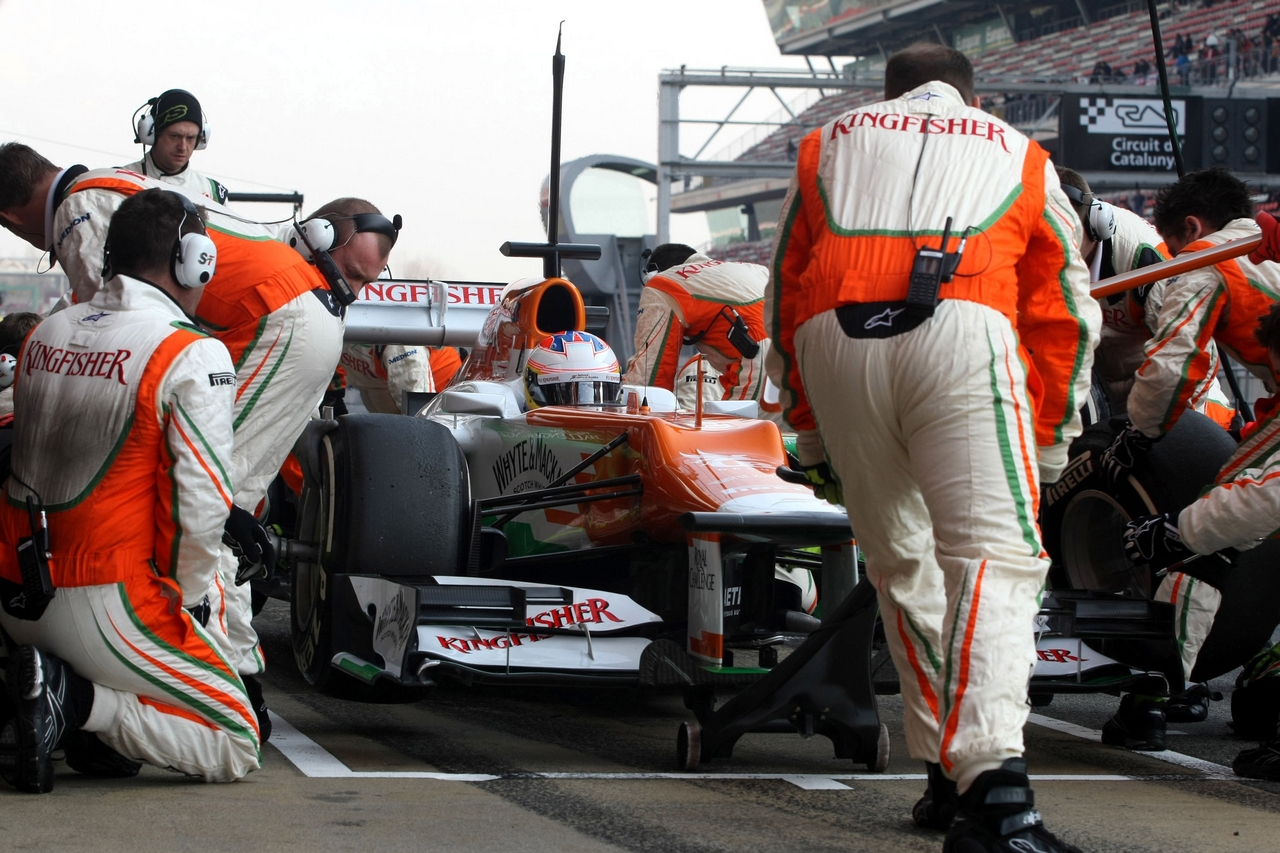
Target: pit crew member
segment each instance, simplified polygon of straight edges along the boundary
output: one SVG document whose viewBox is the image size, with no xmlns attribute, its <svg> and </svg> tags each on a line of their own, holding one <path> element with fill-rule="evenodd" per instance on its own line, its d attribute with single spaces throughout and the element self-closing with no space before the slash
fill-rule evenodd
<svg viewBox="0 0 1280 853">
<path fill-rule="evenodd" d="M 534 409 L 546 406 L 615 406 L 621 403 L 621 379 L 618 361 L 613 351 L 605 341 L 590 333 L 578 331 L 566 331 L 547 336 L 530 352 L 524 371 L 524 390 L 527 409 Z"/>
<path fill-rule="evenodd" d="M 1207 564 L 1215 561 L 1209 555 L 1253 548 L 1261 541 L 1280 536 L 1280 397 L 1260 401 L 1258 419 L 1247 427 L 1240 446 L 1217 476 L 1215 484 L 1197 500 L 1179 512 L 1136 518 L 1126 526 L 1124 547 L 1131 561 L 1158 570 L 1193 559 Z M 1273 740 L 1260 747 L 1242 752 L 1233 765 L 1238 775 L 1280 780 L 1280 741 Z M 1280 302 L 1260 320 L 1255 331 L 1256 340 L 1268 354 L 1271 365 L 1280 373 Z M 1192 607 L 1183 617 L 1196 623 L 1192 658 L 1212 626 L 1216 604 L 1213 610 Z M 1206 584 L 1180 573 L 1183 584 Z"/>
<path fill-rule="evenodd" d="M 0 359 L 7 356 L 14 361 L 10 365 L 7 361 L 0 369 L 0 425 L 4 424 L 5 420 L 13 414 L 13 390 L 12 383 L 15 379 L 16 361 L 27 334 L 41 322 L 40 314 L 25 312 L 17 312 L 5 316 L 0 322 Z"/>
<path fill-rule="evenodd" d="M 1139 371 L 1129 399 L 1130 423 L 1103 455 L 1104 472 L 1114 483 L 1142 461 L 1152 444 L 1171 428 L 1213 366 L 1209 344 L 1214 342 L 1261 379 L 1270 392 L 1276 391 L 1278 375 L 1265 347 L 1253 335 L 1256 323 L 1280 298 L 1280 267 L 1239 257 L 1168 280 L 1154 336 L 1146 348 L 1147 358 Z M 1157 227 L 1174 254 L 1199 249 L 1258 233 L 1247 186 L 1223 169 L 1212 169 L 1192 173 L 1158 193 L 1155 210 Z M 1172 589 L 1160 588 L 1185 616 L 1181 648 L 1185 671 L 1191 672 L 1199 649 L 1211 627 L 1220 598 L 1197 583 L 1183 582 Z"/>
<path fill-rule="evenodd" d="M 365 408 L 370 412 L 396 414 L 401 414 L 405 392 L 435 392 L 435 387 L 430 356 L 419 346 L 381 345 L 349 343 L 344 345 L 340 362 L 344 370 L 347 387 L 358 389 Z"/>
<path fill-rule="evenodd" d="M 1058 166 L 1059 179 L 1082 223 L 1081 253 L 1094 282 L 1170 259 L 1170 252 L 1154 228 L 1140 216 L 1097 199 L 1082 175 L 1070 169 Z M 1107 385 L 1112 415 L 1124 416 L 1129 391 L 1133 384 L 1136 371 L 1145 360 L 1144 347 L 1151 338 L 1166 284 L 1162 281 L 1100 299 L 1102 314 L 1101 340 L 1095 355 L 1095 371 Z M 1206 380 L 1198 386 L 1192 398 L 1192 407 L 1230 429 L 1235 411 L 1216 380 L 1219 361 L 1216 347 L 1209 344 L 1212 360 Z"/>
<path fill-rule="evenodd" d="M 799 456 L 817 493 L 844 501 L 877 592 L 894 663 L 901 674 L 909 751 L 929 765 L 929 788 L 912 813 L 919 825 L 949 830 L 945 849 L 1072 851 L 1041 823 L 1022 757 L 1028 679 L 1036 658 L 1032 624 L 1049 565 L 1035 522 L 1040 483 L 1055 482 L 1067 462 L 1068 444 L 1077 435 L 1101 318 L 1077 246 L 1080 225 L 1044 149 L 978 107 L 971 64 L 960 52 L 923 42 L 893 54 L 886 66 L 885 101 L 846 113 L 805 137 L 782 211 L 765 308 L 772 340 L 769 373 L 781 390 L 784 415 L 797 432 Z"/>
<path fill-rule="evenodd" d="M 215 180 L 202 175 L 192 168 L 190 161 L 194 151 L 206 149 L 210 133 L 208 120 L 195 96 L 185 90 L 171 89 L 149 100 L 137 122 L 134 141 L 144 146 L 143 158 L 124 167 L 167 183 L 178 185 L 219 203 L 226 203 L 228 193 L 227 188 Z"/>
<path fill-rule="evenodd" d="M 1213 341 L 1261 379 L 1270 392 L 1276 391 L 1277 375 L 1266 352 L 1252 335 L 1256 322 L 1280 297 L 1280 268 L 1239 257 L 1168 280 L 1156 324 L 1157 332 L 1149 344 L 1129 399 L 1130 423 L 1103 456 L 1104 469 L 1114 482 L 1142 461 L 1151 445 L 1174 425 L 1214 363 L 1207 345 Z M 1156 226 L 1173 253 L 1190 252 L 1259 233 L 1247 186 L 1224 169 L 1214 168 L 1189 174 L 1157 195 L 1155 210 Z"/>
<path fill-rule="evenodd" d="M 694 346 L 721 375 L 722 400 L 754 400 L 760 398 L 765 382 L 763 364 L 768 345 L 764 332 L 763 301 L 768 269 L 759 265 L 714 260 L 682 244 L 667 243 L 656 247 L 648 258 L 635 333 L 635 355 L 628 364 L 624 379 L 626 383 L 675 390 L 682 344 Z"/>
<path fill-rule="evenodd" d="M 257 513 L 270 483 L 318 403 L 338 361 L 342 339 L 342 319 L 325 276 L 297 252 L 274 240 L 274 230 L 246 221 L 221 206 L 197 196 L 204 204 L 223 273 L 212 287 L 205 287 L 195 316 L 227 346 L 236 365 L 234 422 L 235 440 L 232 476 L 235 504 L 247 513 L 233 513 L 231 537 L 253 565 L 269 565 L 271 556 L 261 550 L 261 531 L 243 515 Z M 51 248 L 69 276 L 76 302 L 88 302 L 101 286 L 106 225 L 124 199 L 145 189 L 169 186 L 129 170 L 109 169 L 89 171 L 80 166 L 60 170 L 27 146 L 11 142 L 0 147 L 0 221 L 38 248 L 57 229 Z M 227 606 L 217 608 L 229 645 L 228 656 L 241 675 L 254 676 L 266 667 L 251 622 L 250 587 L 235 584 L 239 557 L 228 549 L 219 573 Z M 380 272 L 387 258 L 378 241 L 391 239 L 381 235 L 342 231 L 357 214 L 342 213 L 347 207 L 363 211 L 373 206 L 359 200 L 339 199 L 316 213 L 332 210 L 334 221 L 326 226 L 349 244 L 334 250 L 333 260 L 357 289 Z M 266 719 L 255 680 L 247 682 Z M 391 223 L 378 215 L 373 224 L 390 230 Z"/>
<path fill-rule="evenodd" d="M 9 659 L 6 690 L 18 714 L 0 740 L 16 745 L 16 761 L 5 772 L 20 790 L 43 793 L 53 788 L 51 753 L 68 732 L 90 732 L 120 754 L 212 781 L 233 781 L 260 766 L 258 726 L 244 686 L 206 627 L 225 521 L 231 508 L 232 409 L 235 386 L 217 379 L 234 374 L 227 348 L 196 328 L 189 317 L 201 297 L 202 273 L 213 269 L 198 258 L 212 249 L 194 205 L 171 192 L 153 189 L 122 204 L 109 232 L 113 276 L 91 303 L 71 307 L 47 319 L 26 339 L 18 382 L 12 471 L 0 509 L 0 624 L 18 646 Z"/>
<path fill-rule="evenodd" d="M 1081 251 L 1093 282 L 1169 259 L 1170 252 L 1154 228 L 1139 216 L 1096 199 L 1084 178 L 1072 169 L 1058 167 L 1059 178 L 1083 225 Z M 1164 280 L 1100 300 L 1103 320 L 1100 343 L 1095 354 L 1095 372 L 1106 382 L 1113 415 L 1123 415 L 1136 372 L 1145 359 L 1144 349 L 1153 335 L 1168 283 Z M 1175 620 L 1178 644 L 1183 656 L 1184 674 L 1189 679 L 1206 625 L 1190 614 L 1207 614 L 1210 623 L 1222 600 L 1217 589 L 1175 571 L 1164 576 L 1153 598 L 1174 604 L 1185 617 Z M 1117 737 L 1144 739 L 1137 733 L 1148 730 L 1148 721 L 1141 716 L 1153 706 L 1173 722 L 1200 722 L 1208 717 L 1210 692 L 1206 686 L 1194 686 L 1168 700 L 1126 698 L 1112 725 L 1118 726 Z M 1205 348 L 1212 359 L 1205 376 L 1190 398 L 1191 406 L 1228 429 L 1236 413 L 1216 379 L 1219 361 L 1216 347 L 1211 340 Z"/>
</svg>

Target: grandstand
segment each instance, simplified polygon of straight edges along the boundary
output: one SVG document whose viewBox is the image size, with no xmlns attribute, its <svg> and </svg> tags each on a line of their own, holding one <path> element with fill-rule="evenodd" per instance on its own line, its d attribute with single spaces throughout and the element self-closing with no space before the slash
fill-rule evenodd
<svg viewBox="0 0 1280 853">
<path fill-rule="evenodd" d="M 962 48 L 973 60 L 984 107 L 1055 150 L 1058 131 L 1057 113 L 1063 92 L 1094 84 L 1149 88 L 1153 98 L 1158 89 L 1147 4 L 1141 0 L 1117 5 L 1087 0 L 1003 4 L 946 0 L 815 0 L 801 7 L 782 0 L 763 0 L 781 53 L 829 57 L 861 57 L 843 68 L 846 78 L 873 84 L 867 88 L 844 89 L 817 100 L 790 122 L 738 155 L 737 163 L 777 164 L 792 161 L 800 137 L 859 105 L 879 100 L 878 82 L 886 56 L 906 44 L 926 38 Z M 1247 87 L 1253 96 L 1280 97 L 1280 16 L 1276 0 L 1221 0 L 1211 5 L 1166 2 L 1159 6 L 1163 42 L 1175 96 L 1240 97 Z M 740 230 L 717 228 L 710 252 L 719 259 L 768 262 L 782 190 L 767 196 L 755 191 L 742 207 Z M 730 212 L 739 206 L 727 178 L 705 179 L 693 189 L 714 187 Z M 1135 188 L 1115 197 L 1116 203 L 1146 207 L 1152 196 Z M 672 210 L 707 209 L 712 217 L 718 215 L 707 206 L 685 206 L 677 193 L 672 200 Z M 1185 39 L 1192 47 L 1185 60 L 1175 61 L 1174 46 Z M 1216 45 L 1218 56 L 1201 57 L 1206 41 Z M 1135 73 L 1135 65 L 1144 59 L 1151 67 L 1146 73 Z M 1263 207 L 1275 207 L 1275 201 L 1264 191 Z M 1149 189 L 1164 181 L 1156 180 L 1144 185 Z M 1144 90 L 1126 87 L 1128 94 Z"/>
</svg>

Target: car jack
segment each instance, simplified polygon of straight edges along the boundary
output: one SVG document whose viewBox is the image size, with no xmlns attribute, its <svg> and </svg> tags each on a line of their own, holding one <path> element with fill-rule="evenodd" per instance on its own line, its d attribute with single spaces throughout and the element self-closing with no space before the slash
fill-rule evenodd
<svg viewBox="0 0 1280 853">
<path fill-rule="evenodd" d="M 686 679 L 685 704 L 696 715 L 696 721 L 682 723 L 677 740 L 677 760 L 681 770 L 692 771 L 704 760 L 731 757 L 734 744 L 743 734 L 796 732 L 803 736 L 822 735 L 832 740 L 836 757 L 863 762 L 870 771 L 881 772 L 889 765 L 889 738 L 887 729 L 879 720 L 870 669 L 872 641 L 877 612 L 876 590 L 864 579 L 827 620 L 793 652 L 767 673 L 716 710 L 715 691 L 720 679 L 700 677 L 694 670 L 707 672 L 680 651 L 672 642 L 666 652 L 655 648 L 647 667 L 653 681 L 674 684 Z M 666 678 L 656 676 L 659 668 L 667 670 Z"/>
</svg>

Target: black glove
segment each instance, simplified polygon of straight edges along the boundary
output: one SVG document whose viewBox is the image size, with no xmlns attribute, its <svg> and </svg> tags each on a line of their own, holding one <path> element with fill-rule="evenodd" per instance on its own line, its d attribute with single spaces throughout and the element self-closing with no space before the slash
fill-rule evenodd
<svg viewBox="0 0 1280 853">
<path fill-rule="evenodd" d="M 234 504 L 224 528 L 223 542 L 229 546 L 239 561 L 235 584 L 240 585 L 259 575 L 264 579 L 270 579 L 274 572 L 276 557 L 274 547 L 266 530 L 251 513 Z"/>
<path fill-rule="evenodd" d="M 1118 435 L 1102 456 L 1101 463 L 1102 472 L 1109 486 L 1113 488 L 1132 470 L 1142 463 L 1155 440 L 1148 437 L 1129 423 Z"/>
<path fill-rule="evenodd" d="M 826 501 L 830 504 L 844 506 L 842 487 L 826 462 L 822 462 L 816 465 L 806 466 L 801 469 L 812 488 L 815 496 Z"/>
<path fill-rule="evenodd" d="M 211 607 L 207 594 L 198 604 L 185 608 L 192 618 L 203 627 L 207 627 L 208 622 L 211 615 Z"/>
<path fill-rule="evenodd" d="M 1184 545 L 1177 526 L 1177 515 L 1172 512 L 1158 515 L 1141 516 L 1127 523 L 1124 534 L 1124 551 L 1129 560 L 1136 564 L 1145 564 L 1155 570 L 1167 568 L 1197 554 Z"/>
</svg>

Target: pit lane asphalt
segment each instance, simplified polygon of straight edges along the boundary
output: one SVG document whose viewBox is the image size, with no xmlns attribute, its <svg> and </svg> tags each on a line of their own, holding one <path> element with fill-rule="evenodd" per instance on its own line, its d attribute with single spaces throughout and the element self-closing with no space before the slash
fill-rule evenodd
<svg viewBox="0 0 1280 853">
<path fill-rule="evenodd" d="M 370 704 L 315 693 L 297 675 L 289 649 L 287 605 L 272 601 L 257 622 L 270 663 L 265 692 L 273 711 L 303 736 L 284 746 L 312 776 L 271 745 L 265 747 L 263 768 L 235 785 L 205 785 L 147 767 L 136 780 L 87 780 L 59 765 L 56 791 L 40 798 L 0 789 L 0 850 L 238 851 L 348 850 L 549 851 L 938 851 L 943 837 L 914 828 L 908 814 L 925 783 L 893 776 L 924 772 L 905 752 L 898 697 L 880 697 L 880 712 L 891 733 L 893 754 L 886 776 L 871 779 L 862 766 L 833 759 L 826 738 L 753 734 L 740 740 L 732 760 L 704 763 L 698 773 L 743 775 L 732 778 L 673 778 L 676 727 L 689 716 L 678 696 L 616 691 L 440 687 L 415 702 Z M 1032 774 L 1074 777 L 1033 783 L 1048 826 L 1086 851 L 1259 851 L 1280 849 L 1280 784 L 1252 782 L 1157 760 L 1032 723 L 1025 729 Z M 1226 701 L 1202 725 L 1171 725 L 1170 748 L 1183 755 L 1226 767 L 1246 743 L 1230 736 Z M 1037 715 L 1086 729 L 1099 729 L 1116 705 L 1112 697 L 1058 697 Z M 429 772 L 497 776 L 481 782 L 345 774 L 346 769 L 361 774 Z M 342 776 L 317 776 L 338 767 Z"/>
</svg>

